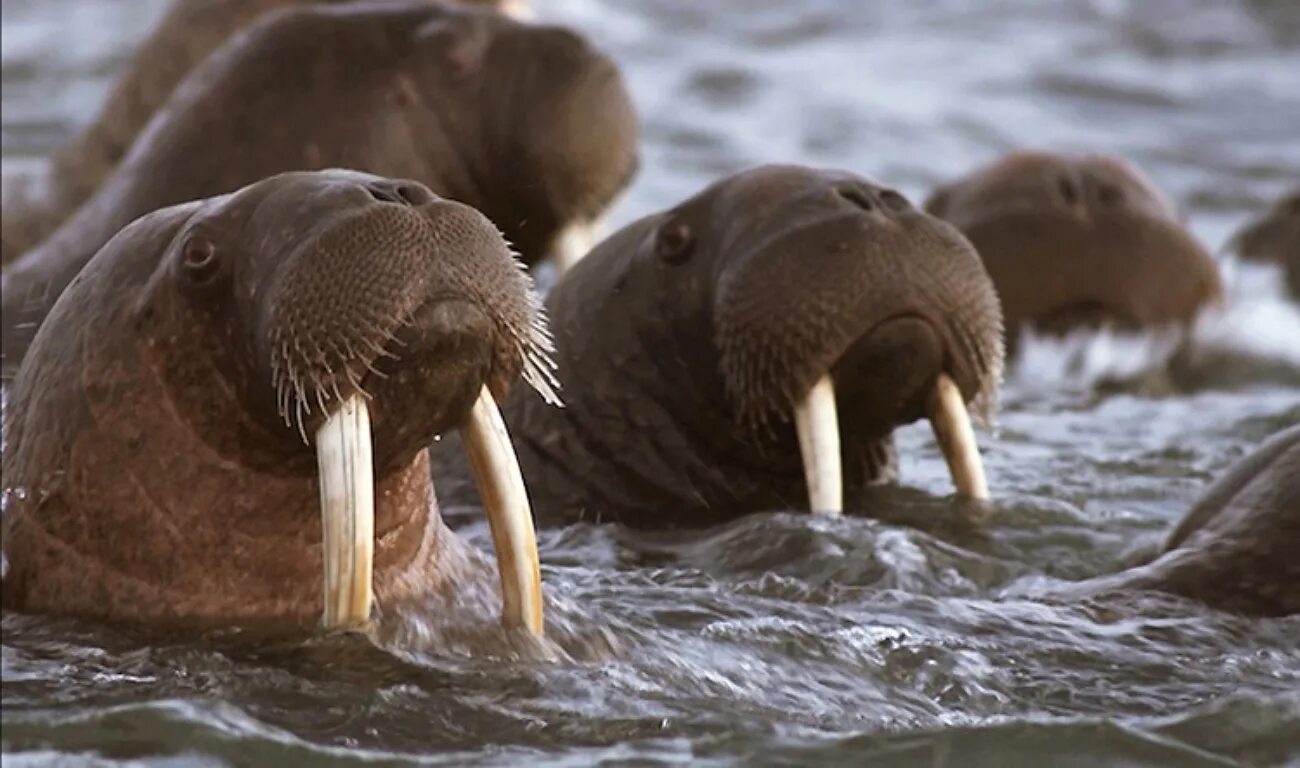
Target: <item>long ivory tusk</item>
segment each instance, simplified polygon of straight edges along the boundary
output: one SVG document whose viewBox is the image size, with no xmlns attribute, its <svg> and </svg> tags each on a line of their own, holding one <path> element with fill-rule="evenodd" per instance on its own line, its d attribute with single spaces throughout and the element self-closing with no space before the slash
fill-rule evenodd
<svg viewBox="0 0 1300 768">
<path fill-rule="evenodd" d="M 517 459 L 508 433 L 492 395 L 485 385 L 473 407 L 468 423 L 463 430 L 464 441 L 473 474 L 486 510 L 495 548 L 503 596 L 503 621 L 506 626 L 523 626 L 539 637 L 543 631 L 543 611 L 539 561 L 532 515 Z"/>
<path fill-rule="evenodd" d="M 930 401 L 928 417 L 959 495 L 978 500 L 989 499 L 989 493 L 981 459 L 967 410 L 961 392 L 953 380 L 945 374 L 940 374 Z"/>
<path fill-rule="evenodd" d="M 557 274 L 562 275 L 578 263 L 598 243 L 603 225 L 597 220 L 572 223 L 563 229 L 557 237 L 554 255 L 554 261 Z"/>
<path fill-rule="evenodd" d="M 820 514 L 839 515 L 843 508 L 843 488 L 841 462 L 841 448 L 837 409 L 833 382 L 829 374 L 824 374 L 814 385 L 805 398 L 795 405 L 795 420 L 808 490 L 811 511 Z"/>
<path fill-rule="evenodd" d="M 317 430 L 316 438 L 323 534 L 324 598 L 323 625 L 328 628 L 362 627 L 368 624 L 372 599 L 374 509 L 374 480 L 370 418 L 368 408 L 362 396 L 354 395 Z"/>
</svg>

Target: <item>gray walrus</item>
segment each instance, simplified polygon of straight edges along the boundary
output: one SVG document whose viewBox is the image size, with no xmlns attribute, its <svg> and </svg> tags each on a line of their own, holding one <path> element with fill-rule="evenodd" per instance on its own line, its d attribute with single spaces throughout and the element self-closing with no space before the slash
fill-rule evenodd
<svg viewBox="0 0 1300 768">
<path fill-rule="evenodd" d="M 767 165 L 725 178 L 671 209 L 645 217 L 610 236 L 558 282 L 548 299 L 566 408 L 539 408 L 515 395 L 503 404 L 539 520 L 616 520 L 640 526 L 703 525 L 762 510 L 811 507 L 818 512 L 854 508 L 864 487 L 895 476 L 892 430 L 923 417 L 936 425 L 962 495 L 979 497 L 987 494 L 964 403 L 974 398 L 991 405 L 1002 365 L 1001 318 L 992 285 L 972 248 L 956 229 L 912 207 L 899 193 L 849 173 Z M 456 460 L 448 445 L 435 448 L 435 462 Z"/>
<path fill-rule="evenodd" d="M 441 195 L 470 204 L 492 219 L 528 262 L 536 262 L 565 238 L 565 228 L 586 226 L 627 182 L 636 167 L 636 118 L 616 65 L 577 35 L 563 28 L 520 24 L 492 12 L 408 2 L 296 7 L 273 12 L 212 56 L 180 85 L 100 191 L 46 241 L 6 268 L 2 292 L 4 366 L 9 372 L 18 364 L 35 327 L 64 286 L 99 247 L 130 220 L 165 205 L 227 192 L 263 177 L 287 170 L 340 166 L 419 180 Z"/>
<path fill-rule="evenodd" d="M 131 223 L 101 250 L 57 302 L 12 385 L 5 411 L 3 546 L 9 562 L 2 588 L 5 609 L 81 615 L 136 622 L 240 622 L 303 625 L 323 616 L 328 626 L 365 625 L 374 601 L 383 606 L 449 595 L 477 574 L 471 553 L 440 521 L 425 447 L 436 434 L 461 429 L 496 538 L 508 620 L 541 631 L 541 603 L 532 523 L 514 457 L 494 406 L 520 374 L 554 398 L 543 372 L 548 341 L 530 281 L 490 221 L 468 206 L 438 198 L 421 184 L 341 170 L 277 175 L 231 194 L 163 209 Z"/>
<path fill-rule="evenodd" d="M 13 179 L 5 168 L 4 216 L 0 218 L 0 263 L 7 263 L 44 239 L 102 185 L 118 164 L 139 133 L 187 73 L 240 30 L 271 10 L 291 4 L 301 5 L 332 2 L 356 2 L 361 0 L 173 0 L 146 38 L 140 42 L 96 114 L 53 155 L 48 165 Z M 479 4 L 498 7 L 516 17 L 531 16 L 526 3 L 515 0 L 504 2 L 483 0 Z"/>
<path fill-rule="evenodd" d="M 1090 580 L 1063 590 L 1061 596 L 1074 598 L 1130 590 L 1160 590 L 1196 600 L 1218 609 L 1247 615 L 1278 616 L 1300 613 L 1300 476 L 1300 424 L 1277 433 L 1253 453 L 1241 460 L 1210 486 L 1169 537 L 1164 553 L 1151 563 L 1113 575 Z"/>
<path fill-rule="evenodd" d="M 976 247 L 996 287 L 1003 307 L 1009 347 L 1015 347 L 1022 329 L 1028 326 L 1045 333 L 1064 333 L 1074 329 L 1107 326 L 1124 331 L 1189 325 L 1201 309 L 1222 300 L 1223 290 L 1216 263 L 1179 220 L 1173 205 L 1134 164 L 1109 155 L 1070 156 L 1043 152 L 1015 152 L 937 189 L 924 204 L 927 211 L 957 226 Z"/>
</svg>

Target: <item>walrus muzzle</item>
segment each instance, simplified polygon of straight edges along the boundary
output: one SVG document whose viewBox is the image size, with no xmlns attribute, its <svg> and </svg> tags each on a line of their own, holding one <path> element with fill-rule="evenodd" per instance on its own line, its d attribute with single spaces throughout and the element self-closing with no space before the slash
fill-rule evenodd
<svg viewBox="0 0 1300 768">
<path fill-rule="evenodd" d="M 365 628 L 369 623 L 372 595 L 375 480 L 369 408 L 363 394 L 349 397 L 315 432 L 322 514 L 324 594 L 323 625 L 328 628 Z M 493 396 L 485 385 L 473 407 L 463 435 L 469 462 L 485 507 L 496 550 L 503 600 L 503 623 L 509 627 L 523 627 L 540 636 L 544 628 L 539 561 L 531 511 L 514 450 Z"/>
<path fill-rule="evenodd" d="M 809 508 L 814 513 L 836 515 L 842 511 L 844 495 L 841 462 L 841 441 L 834 385 L 830 374 L 824 374 L 795 406 L 795 420 L 809 496 Z M 927 415 L 959 495 L 970 499 L 985 500 L 989 495 L 985 474 L 967 410 L 959 388 L 948 374 L 939 374 L 927 408 Z"/>
</svg>

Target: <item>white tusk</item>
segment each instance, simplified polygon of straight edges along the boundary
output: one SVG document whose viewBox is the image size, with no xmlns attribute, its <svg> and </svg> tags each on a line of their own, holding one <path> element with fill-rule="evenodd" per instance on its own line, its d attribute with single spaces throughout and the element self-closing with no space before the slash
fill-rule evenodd
<svg viewBox="0 0 1300 768">
<path fill-rule="evenodd" d="M 843 491 L 840 436 L 834 385 L 829 374 L 824 374 L 814 385 L 805 398 L 795 405 L 796 426 L 808 489 L 811 511 L 818 514 L 839 515 L 843 509 Z"/>
<path fill-rule="evenodd" d="M 371 428 L 368 407 L 361 395 L 353 395 L 316 431 L 316 439 L 322 519 L 324 582 L 324 608 L 322 622 L 326 628 L 365 627 L 369 622 L 372 592 L 374 512 L 374 481 Z"/>
<path fill-rule="evenodd" d="M 495 548 L 503 595 L 503 623 L 509 627 L 523 626 L 539 637 L 543 631 L 543 610 L 539 560 L 531 510 L 517 459 L 509 435 L 490 391 L 485 385 L 472 409 L 468 424 L 463 428 L 463 438 L 472 471 L 487 514 Z"/>
<path fill-rule="evenodd" d="M 981 458 L 961 391 L 947 374 L 939 374 L 930 403 L 928 417 L 959 495 L 976 500 L 985 500 L 990 497 Z"/>
<path fill-rule="evenodd" d="M 557 237 L 553 257 L 554 264 L 558 275 L 562 275 L 578 263 L 600 241 L 600 234 L 603 230 L 603 223 L 598 220 L 573 222 L 562 230 Z"/>
</svg>

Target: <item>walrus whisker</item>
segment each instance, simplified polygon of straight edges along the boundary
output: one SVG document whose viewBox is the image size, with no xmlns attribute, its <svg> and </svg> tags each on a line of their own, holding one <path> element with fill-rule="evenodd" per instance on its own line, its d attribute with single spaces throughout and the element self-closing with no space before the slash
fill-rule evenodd
<svg viewBox="0 0 1300 768">
<path fill-rule="evenodd" d="M 519 466 L 508 432 L 490 390 L 484 385 L 462 432 L 463 440 L 472 471 L 486 512 L 493 540 L 502 590 L 504 624 L 509 627 L 523 627 L 539 637 L 543 632 L 543 609 L 539 559 L 531 509 Z"/>
</svg>

